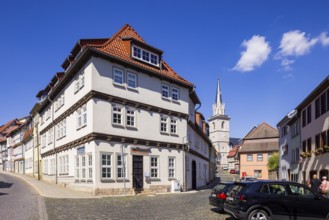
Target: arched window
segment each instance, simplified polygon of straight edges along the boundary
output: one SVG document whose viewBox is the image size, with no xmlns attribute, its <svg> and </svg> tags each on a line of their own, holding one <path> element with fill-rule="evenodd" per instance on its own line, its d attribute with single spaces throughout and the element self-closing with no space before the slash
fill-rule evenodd
<svg viewBox="0 0 329 220">
<path fill-rule="evenodd" d="M 225 122 L 223 120 L 221 127 L 223 129 L 225 125 Z"/>
<path fill-rule="evenodd" d="M 215 130 L 215 122 L 212 123 L 213 127 L 213 130 Z"/>
</svg>

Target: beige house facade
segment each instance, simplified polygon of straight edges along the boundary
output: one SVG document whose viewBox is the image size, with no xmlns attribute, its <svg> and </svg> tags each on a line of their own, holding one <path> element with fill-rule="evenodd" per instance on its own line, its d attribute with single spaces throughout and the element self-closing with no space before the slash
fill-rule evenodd
<svg viewBox="0 0 329 220">
<path fill-rule="evenodd" d="M 255 177 L 259 179 L 268 179 L 272 178 L 269 170 L 267 166 L 268 160 L 274 153 L 278 153 L 278 130 L 272 127 L 265 122 L 257 126 L 255 126 L 243 139 L 241 147 L 239 151 L 240 163 L 240 176 L 251 176 Z"/>
</svg>

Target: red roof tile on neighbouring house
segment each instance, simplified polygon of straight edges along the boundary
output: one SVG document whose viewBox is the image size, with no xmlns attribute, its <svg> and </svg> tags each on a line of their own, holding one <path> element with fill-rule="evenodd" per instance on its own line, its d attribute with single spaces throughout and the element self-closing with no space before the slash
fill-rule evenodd
<svg viewBox="0 0 329 220">
<path fill-rule="evenodd" d="M 9 128 L 5 131 L 5 135 L 7 136 L 8 135 L 12 132 L 16 130 L 19 126 L 13 126 Z"/>
<path fill-rule="evenodd" d="M 22 141 L 24 141 L 32 137 L 31 136 L 31 135 L 33 131 L 33 128 L 32 128 L 28 130 L 27 130 L 24 135 Z"/>
<path fill-rule="evenodd" d="M 0 133 L 1 133 L 7 129 L 16 119 L 14 119 L 10 121 L 4 125 L 0 127 Z"/>
<path fill-rule="evenodd" d="M 235 145 L 229 153 L 227 157 L 234 157 L 236 154 L 239 148 L 239 147 L 237 144 L 236 147 Z"/>
</svg>

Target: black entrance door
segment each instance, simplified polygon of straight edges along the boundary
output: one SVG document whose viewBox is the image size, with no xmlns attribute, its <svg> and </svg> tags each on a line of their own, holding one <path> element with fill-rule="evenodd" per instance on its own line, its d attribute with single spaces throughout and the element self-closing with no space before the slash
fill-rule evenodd
<svg viewBox="0 0 329 220">
<path fill-rule="evenodd" d="M 133 187 L 136 189 L 143 189 L 143 156 L 135 156 L 134 154 L 133 159 Z"/>
<path fill-rule="evenodd" d="M 192 161 L 192 189 L 196 189 L 196 184 L 197 186 L 196 181 L 196 162 L 194 161 Z"/>
</svg>

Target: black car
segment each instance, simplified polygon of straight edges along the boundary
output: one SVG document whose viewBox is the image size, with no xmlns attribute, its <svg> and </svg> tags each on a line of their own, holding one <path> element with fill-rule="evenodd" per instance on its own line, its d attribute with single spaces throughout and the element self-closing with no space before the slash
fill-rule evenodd
<svg viewBox="0 0 329 220">
<path fill-rule="evenodd" d="M 217 184 L 214 188 L 213 188 L 209 198 L 209 204 L 211 205 L 219 208 L 219 212 L 223 212 L 224 208 L 224 202 L 225 202 L 227 197 L 226 194 L 230 188 L 230 187 L 234 185 L 234 183 L 232 182 L 225 182 Z"/>
<path fill-rule="evenodd" d="M 224 204 L 224 211 L 237 219 L 246 219 L 250 220 L 257 219 L 267 220 L 280 219 L 329 219 L 329 199 L 313 191 L 308 187 L 302 184 L 286 181 L 279 181 L 259 180 L 257 181 L 253 181 L 235 182 L 233 187 L 228 191 L 226 201 Z"/>
</svg>

